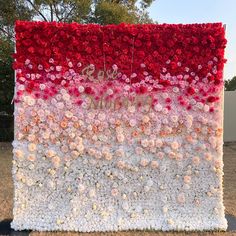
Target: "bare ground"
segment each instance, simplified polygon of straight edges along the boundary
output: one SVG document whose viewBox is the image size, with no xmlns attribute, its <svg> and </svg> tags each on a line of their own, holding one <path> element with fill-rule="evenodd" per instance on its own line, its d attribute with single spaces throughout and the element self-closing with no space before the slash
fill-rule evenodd
<svg viewBox="0 0 236 236">
<path fill-rule="evenodd" d="M 12 158 L 12 148 L 10 143 L 0 143 L 0 221 L 7 219 L 12 219 L 13 193 L 13 184 L 11 176 Z M 227 143 L 224 147 L 224 203 L 226 210 L 226 214 L 232 215 L 236 217 L 236 143 Z M 156 236 L 167 235 L 165 236 L 184 235 L 189 235 L 193 236 L 198 235 L 236 235 L 236 232 L 174 232 L 162 233 L 164 232 L 146 231 L 129 231 L 125 232 L 120 232 L 98 233 L 85 233 L 63 232 L 31 232 L 30 235 L 37 236 L 57 236 L 72 235 L 95 236 Z"/>
</svg>

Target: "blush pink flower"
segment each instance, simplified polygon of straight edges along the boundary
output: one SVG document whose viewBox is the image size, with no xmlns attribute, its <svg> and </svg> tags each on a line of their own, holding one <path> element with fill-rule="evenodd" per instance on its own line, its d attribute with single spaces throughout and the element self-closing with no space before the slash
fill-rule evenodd
<svg viewBox="0 0 236 236">
<path fill-rule="evenodd" d="M 160 159 L 163 159 L 164 157 L 164 152 L 157 152 L 156 156 Z"/>
<path fill-rule="evenodd" d="M 178 203 L 182 203 L 181 204 L 185 203 L 185 197 L 184 193 L 180 193 L 177 198 Z"/>
</svg>

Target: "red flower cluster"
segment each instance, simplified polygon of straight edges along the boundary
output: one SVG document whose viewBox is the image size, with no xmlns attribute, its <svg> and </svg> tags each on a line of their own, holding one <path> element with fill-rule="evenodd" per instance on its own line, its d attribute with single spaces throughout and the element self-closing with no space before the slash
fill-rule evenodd
<svg viewBox="0 0 236 236">
<path fill-rule="evenodd" d="M 17 21 L 15 26 L 16 36 L 16 50 L 14 68 L 22 70 L 17 74 L 17 83 L 25 83 L 29 92 L 39 87 L 39 83 L 43 83 L 48 80 L 47 75 L 48 70 L 52 74 L 54 69 L 59 66 L 62 74 L 72 70 L 77 74 L 81 74 L 84 67 L 91 64 L 95 65 L 96 70 L 94 74 L 100 70 L 109 70 L 114 65 L 116 65 L 120 73 L 129 79 L 123 79 L 123 77 L 116 77 L 123 83 L 134 84 L 143 81 L 147 84 L 153 87 L 153 91 L 160 89 L 164 89 L 172 85 L 172 79 L 161 79 L 160 75 L 164 75 L 178 76 L 178 81 L 174 86 L 181 87 L 181 82 L 188 82 L 186 93 L 189 96 L 194 96 L 196 85 L 206 79 L 213 88 L 207 93 L 214 92 L 214 87 L 223 85 L 222 77 L 223 65 L 225 61 L 224 56 L 224 50 L 226 43 L 224 28 L 221 23 L 205 24 L 191 24 L 187 25 L 177 24 L 164 24 L 160 25 L 152 24 L 140 24 L 134 25 L 126 24 L 102 26 L 93 24 L 84 25 L 75 23 L 69 24 L 65 23 L 31 22 Z M 28 73 L 41 75 L 39 79 L 28 78 L 24 81 L 20 80 Z M 141 86 L 134 88 L 135 93 L 144 93 L 148 92 L 147 86 Z M 54 84 L 61 84 L 64 76 L 52 80 Z M 93 94 L 93 88 L 86 87 L 85 92 L 88 94 Z M 52 89 L 47 95 L 48 96 L 57 92 Z M 206 91 L 199 89 L 203 96 L 206 96 Z M 210 102 L 216 101 L 210 97 L 206 100 Z M 151 76 L 150 82 L 146 80 L 147 76 Z M 62 85 L 69 86 L 69 80 Z M 154 86 L 155 81 L 162 87 Z"/>
</svg>

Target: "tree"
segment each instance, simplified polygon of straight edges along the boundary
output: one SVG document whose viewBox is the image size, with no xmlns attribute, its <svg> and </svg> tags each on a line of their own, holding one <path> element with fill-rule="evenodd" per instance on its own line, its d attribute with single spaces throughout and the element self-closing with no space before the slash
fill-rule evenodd
<svg viewBox="0 0 236 236">
<path fill-rule="evenodd" d="M 232 79 L 228 80 L 225 81 L 225 91 L 235 91 L 236 89 L 236 77 L 235 75 Z"/>
<path fill-rule="evenodd" d="M 7 0 L 0 0 L 0 35 L 4 35 L 9 38 L 13 39 L 13 28 L 15 20 L 19 19 L 22 20 L 35 20 L 48 21 L 69 22 L 88 23 L 111 24 L 117 24 L 122 22 L 133 23 L 148 23 L 152 22 L 148 14 L 147 9 L 154 0 Z"/>
</svg>

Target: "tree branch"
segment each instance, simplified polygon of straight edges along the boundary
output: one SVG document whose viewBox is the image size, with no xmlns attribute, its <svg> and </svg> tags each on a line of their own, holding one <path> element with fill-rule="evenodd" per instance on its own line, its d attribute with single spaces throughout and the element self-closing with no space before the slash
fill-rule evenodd
<svg viewBox="0 0 236 236">
<path fill-rule="evenodd" d="M 56 8 L 56 4 L 53 0 L 53 5 L 55 12 L 55 14 L 59 22 L 60 22 L 62 18 L 59 17 L 59 13 L 57 7 Z"/>
<path fill-rule="evenodd" d="M 26 0 L 33 8 L 44 20 L 45 21 L 49 21 L 47 19 L 37 8 L 30 0 Z"/>
<path fill-rule="evenodd" d="M 1 31 L 5 34 L 6 34 L 8 38 L 12 39 L 14 37 L 4 29 L 0 27 L 0 31 Z"/>
<path fill-rule="evenodd" d="M 62 18 L 62 20 L 63 18 L 65 22 L 67 20 L 69 16 L 75 8 L 76 6 L 75 4 L 68 13 L 67 16 Z"/>
<path fill-rule="evenodd" d="M 53 8 L 51 3 L 49 4 L 50 8 L 50 12 L 51 18 L 51 23 L 53 20 Z"/>
</svg>

